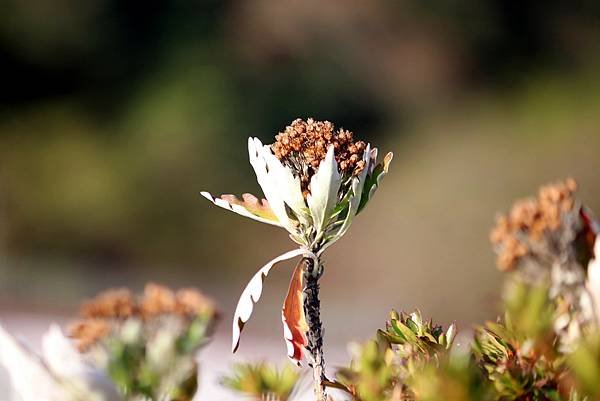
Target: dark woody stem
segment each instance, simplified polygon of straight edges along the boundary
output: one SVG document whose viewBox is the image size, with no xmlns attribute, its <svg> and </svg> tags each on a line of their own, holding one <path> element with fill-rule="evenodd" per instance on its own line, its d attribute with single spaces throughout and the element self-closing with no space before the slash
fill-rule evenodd
<svg viewBox="0 0 600 401">
<path fill-rule="evenodd" d="M 301 261 L 304 265 L 304 311 L 308 328 L 307 337 L 308 343 L 306 347 L 311 356 L 311 365 L 313 369 L 314 390 L 316 401 L 326 401 L 327 399 L 324 383 L 326 379 L 324 371 L 325 363 L 323 353 L 323 332 L 322 323 L 320 318 L 319 279 L 323 273 L 323 265 L 319 262 L 315 263 L 314 259 L 305 257 Z"/>
</svg>

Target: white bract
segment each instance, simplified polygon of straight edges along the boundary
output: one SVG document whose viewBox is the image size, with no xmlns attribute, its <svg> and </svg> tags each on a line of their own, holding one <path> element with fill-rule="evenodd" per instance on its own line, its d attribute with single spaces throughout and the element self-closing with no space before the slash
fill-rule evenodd
<svg viewBox="0 0 600 401">
<path fill-rule="evenodd" d="M 0 362 L 9 373 L 13 389 L 20 400 L 25 401 L 119 401 L 123 400 L 113 384 L 105 374 L 84 360 L 68 338 L 66 338 L 58 326 L 53 325 L 43 337 L 42 342 L 42 356 L 38 355 L 32 351 L 23 343 L 14 338 L 0 326 Z"/>
<path fill-rule="evenodd" d="M 244 194 L 241 199 L 231 195 L 213 196 L 207 192 L 200 193 L 216 205 L 252 219 L 284 228 L 288 231 L 291 239 L 299 245 L 299 249 L 285 253 L 272 260 L 259 270 L 248 284 L 240 297 L 234 317 L 232 349 L 234 353 L 239 344 L 239 338 L 244 325 L 250 318 L 254 304 L 260 299 L 264 279 L 275 264 L 284 260 L 299 256 L 309 257 L 317 262 L 324 250 L 343 236 L 349 228 L 354 217 L 362 211 L 379 186 L 383 177 L 387 172 L 393 155 L 389 152 L 382 162 L 377 164 L 377 149 L 367 145 L 362 157 L 364 168 L 357 174 L 341 174 L 335 157 L 334 145 L 330 145 L 327 150 L 327 154 L 310 180 L 309 193 L 305 198 L 302 191 L 300 173 L 285 165 L 274 155 L 270 145 L 263 145 L 258 138 L 249 138 L 248 143 L 249 158 L 266 200 L 260 200 L 251 194 Z M 283 318 L 285 339 L 290 343 L 290 322 Z M 288 344 L 288 356 L 293 357 L 293 347 Z M 295 362 L 299 362 L 296 353 Z M 291 304 L 302 305 L 296 302 Z"/>
</svg>

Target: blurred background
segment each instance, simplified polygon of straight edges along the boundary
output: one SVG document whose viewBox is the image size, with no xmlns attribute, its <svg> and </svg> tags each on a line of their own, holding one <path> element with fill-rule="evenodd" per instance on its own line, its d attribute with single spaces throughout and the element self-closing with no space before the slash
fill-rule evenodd
<svg viewBox="0 0 600 401">
<path fill-rule="evenodd" d="M 149 279 L 175 287 L 196 286 L 218 301 L 224 316 L 215 346 L 206 350 L 215 367 L 224 368 L 232 361 L 265 354 L 284 360 L 279 313 L 293 262 L 272 273 L 238 356 L 228 354 L 230 317 L 241 290 L 253 273 L 269 259 L 294 247 L 284 232 L 215 208 L 199 196 L 201 189 L 216 193 L 261 193 L 247 160 L 246 137 L 257 136 L 266 143 L 296 117 L 327 119 L 395 156 L 391 171 L 373 203 L 356 221 L 347 236 L 328 252 L 322 286 L 323 313 L 332 363 L 343 361 L 347 341 L 368 338 L 382 325 L 390 308 L 420 310 L 443 324 L 455 320 L 464 328 L 495 315 L 500 279 L 487 238 L 496 213 L 508 209 L 514 199 L 533 194 L 542 183 L 572 175 L 580 181 L 580 198 L 600 214 L 600 4 L 594 1 L 560 2 L 501 0 L 393 0 L 343 2 L 255 0 L 247 1 L 180 1 L 152 0 L 139 4 L 115 0 L 1 0 L 0 23 L 0 318 L 12 329 L 34 338 L 50 320 L 67 321 L 76 311 L 78 302 L 104 288 L 127 286 L 140 290 Z"/>
</svg>

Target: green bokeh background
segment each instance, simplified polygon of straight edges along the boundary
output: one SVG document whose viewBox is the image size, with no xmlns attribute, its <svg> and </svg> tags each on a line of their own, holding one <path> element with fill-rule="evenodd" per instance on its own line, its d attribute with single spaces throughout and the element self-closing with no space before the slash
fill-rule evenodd
<svg viewBox="0 0 600 401">
<path fill-rule="evenodd" d="M 384 321 L 388 308 L 409 309 L 419 305 L 425 315 L 466 324 L 494 315 L 499 278 L 486 237 L 497 212 L 507 209 L 514 199 L 533 194 L 541 183 L 572 175 L 581 183 L 580 198 L 600 212 L 600 7 L 595 1 L 557 2 L 503 0 L 351 1 L 343 2 L 257 0 L 245 1 L 151 1 L 139 3 L 110 0 L 52 0 L 44 1 L 2 0 L 0 26 L 0 311 L 24 311 L 30 313 L 70 313 L 80 299 L 110 285 L 140 287 L 149 279 L 175 286 L 196 286 L 218 299 L 228 319 L 243 285 L 265 261 L 293 247 L 283 231 L 255 223 L 213 207 L 198 196 L 201 189 L 217 193 L 261 193 L 247 162 L 246 137 L 255 135 L 267 142 L 297 116 L 329 120 L 395 155 L 390 174 L 368 210 L 358 218 L 348 236 L 329 251 L 322 287 L 327 335 L 345 340 L 370 333 Z M 263 322 L 248 330 L 277 336 L 280 305 L 290 269 L 273 273 L 257 316 Z"/>
</svg>

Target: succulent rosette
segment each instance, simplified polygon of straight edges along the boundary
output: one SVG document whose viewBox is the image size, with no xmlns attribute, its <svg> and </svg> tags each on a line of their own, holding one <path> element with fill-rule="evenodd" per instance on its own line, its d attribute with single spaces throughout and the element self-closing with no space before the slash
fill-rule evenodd
<svg viewBox="0 0 600 401">
<path fill-rule="evenodd" d="M 266 199 L 261 199 L 246 193 L 240 199 L 233 195 L 213 196 L 205 191 L 201 194 L 216 205 L 252 219 L 284 228 L 299 248 L 280 255 L 261 268 L 250 281 L 241 296 L 234 316 L 232 350 L 237 350 L 241 331 L 251 315 L 254 303 L 260 299 L 264 279 L 278 262 L 300 256 L 312 258 L 317 264 L 324 250 L 341 238 L 348 230 L 355 216 L 363 210 L 378 188 L 383 177 L 387 173 L 393 154 L 389 153 L 378 163 L 378 150 L 361 141 L 355 141 L 351 132 L 343 129 L 335 130 L 333 123 L 297 119 L 275 138 L 275 143 L 266 145 L 256 138 L 248 138 L 249 159 Z M 302 271 L 298 267 L 293 276 L 283 310 L 284 333 L 288 344 L 288 356 L 299 363 L 302 358 L 302 345 L 306 344 L 304 336 L 306 329 L 302 307 Z"/>
</svg>

